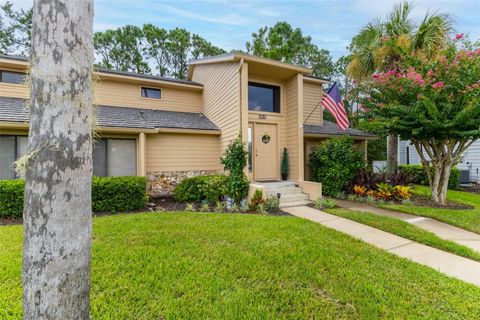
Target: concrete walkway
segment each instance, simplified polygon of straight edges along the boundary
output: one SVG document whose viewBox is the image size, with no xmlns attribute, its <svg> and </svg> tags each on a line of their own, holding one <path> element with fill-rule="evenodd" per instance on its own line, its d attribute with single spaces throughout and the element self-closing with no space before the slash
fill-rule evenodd
<svg viewBox="0 0 480 320">
<path fill-rule="evenodd" d="M 418 227 L 433 233 L 443 239 L 452 241 L 470 248 L 480 253 L 480 235 L 440 221 L 433 219 L 395 211 L 381 208 L 353 201 L 342 200 L 338 200 L 337 203 L 340 207 L 354 211 L 366 212 L 378 215 L 396 218 L 412 224 Z"/>
<path fill-rule="evenodd" d="M 469 259 L 465 258 L 437 249 L 370 227 L 353 221 L 330 214 L 305 206 L 301 206 L 282 209 L 295 216 L 306 219 L 347 234 L 396 255 L 427 266 L 437 270 L 449 276 L 480 286 L 480 263 Z"/>
</svg>

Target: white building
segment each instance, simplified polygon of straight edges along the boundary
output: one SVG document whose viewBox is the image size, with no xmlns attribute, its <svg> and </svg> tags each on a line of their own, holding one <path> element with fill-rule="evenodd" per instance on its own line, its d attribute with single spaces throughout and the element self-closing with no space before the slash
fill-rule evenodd
<svg viewBox="0 0 480 320">
<path fill-rule="evenodd" d="M 463 171 L 468 171 L 469 182 L 473 182 L 480 183 L 480 140 L 475 141 L 466 151 L 463 158 L 463 161 L 456 166 Z M 420 158 L 415 148 L 415 146 L 408 141 L 403 140 L 399 140 L 398 149 L 398 164 L 421 164 Z M 467 178 L 467 173 L 465 172 L 461 174 L 461 183 L 465 183 Z"/>
</svg>

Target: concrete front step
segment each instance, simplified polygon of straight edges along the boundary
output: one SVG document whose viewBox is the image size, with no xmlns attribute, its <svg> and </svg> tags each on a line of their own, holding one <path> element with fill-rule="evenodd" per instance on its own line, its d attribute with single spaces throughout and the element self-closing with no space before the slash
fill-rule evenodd
<svg viewBox="0 0 480 320">
<path fill-rule="evenodd" d="M 279 207 L 280 208 L 282 209 L 287 208 L 293 207 L 306 206 L 312 202 L 308 200 L 308 201 L 291 202 L 284 204 L 280 204 Z"/>
<path fill-rule="evenodd" d="M 264 188 L 265 195 L 268 197 L 274 195 L 272 196 L 277 196 L 277 194 L 280 194 L 280 207 L 283 208 L 293 206 L 305 205 L 310 203 L 308 194 L 303 193 L 303 189 L 297 186 L 296 182 L 292 181 L 276 181 L 274 182 L 254 182 L 254 184 L 258 185 Z"/>
<path fill-rule="evenodd" d="M 283 187 L 281 188 L 271 188 L 273 189 L 268 188 L 266 191 L 267 196 L 274 195 L 276 196 L 278 192 L 279 193 L 282 195 L 296 194 L 300 194 L 302 193 L 302 189 L 298 187 Z"/>
</svg>

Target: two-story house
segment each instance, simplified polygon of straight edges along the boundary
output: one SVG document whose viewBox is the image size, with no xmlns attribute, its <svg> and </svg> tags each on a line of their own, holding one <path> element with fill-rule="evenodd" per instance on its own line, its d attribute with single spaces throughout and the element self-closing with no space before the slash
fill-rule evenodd
<svg viewBox="0 0 480 320">
<path fill-rule="evenodd" d="M 323 90 L 322 86 L 329 81 L 311 76 L 311 69 L 245 54 L 230 53 L 194 61 L 189 65 L 188 80 L 181 80 L 101 69 L 95 70 L 94 105 L 97 116 L 96 130 L 101 138 L 95 143 L 93 158 L 95 176 L 142 175 L 147 176 L 149 193 L 153 195 L 168 194 L 177 183 L 185 177 L 223 171 L 219 159 L 229 143 L 240 135 L 249 148 L 248 175 L 251 181 L 272 181 L 280 179 L 280 165 L 283 148 L 287 148 L 289 155 L 289 180 L 294 181 L 313 197 L 320 195 L 318 184 L 308 182 L 308 155 L 312 148 L 326 138 L 347 134 L 354 138 L 363 151 L 372 136 L 355 129 L 349 129 L 345 132 L 338 130 L 335 124 L 323 121 L 323 111 L 319 104 Z M 13 56 L 0 56 L 0 179 L 14 179 L 15 175 L 12 163 L 24 154 L 27 146 L 29 89 L 27 84 L 28 58 Z"/>
</svg>

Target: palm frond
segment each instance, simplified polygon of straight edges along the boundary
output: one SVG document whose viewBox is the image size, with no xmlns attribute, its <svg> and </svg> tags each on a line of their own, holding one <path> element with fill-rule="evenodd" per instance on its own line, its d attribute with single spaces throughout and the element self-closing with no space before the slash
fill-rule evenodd
<svg viewBox="0 0 480 320">
<path fill-rule="evenodd" d="M 413 8 L 413 3 L 406 1 L 402 1 L 404 2 L 397 3 L 389 14 L 386 22 L 385 23 L 385 30 L 388 36 L 394 37 L 401 35 L 407 35 L 411 34 L 414 28 L 414 24 L 409 18 L 411 12 Z"/>
<path fill-rule="evenodd" d="M 446 45 L 448 36 L 452 31 L 452 19 L 446 14 L 435 12 L 431 13 L 427 13 L 413 37 L 413 50 L 421 50 L 428 55 L 433 55 L 437 51 Z"/>
</svg>

